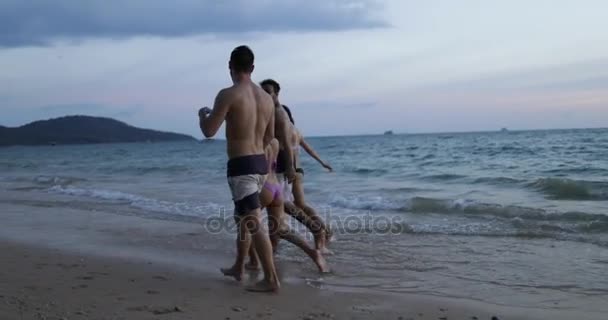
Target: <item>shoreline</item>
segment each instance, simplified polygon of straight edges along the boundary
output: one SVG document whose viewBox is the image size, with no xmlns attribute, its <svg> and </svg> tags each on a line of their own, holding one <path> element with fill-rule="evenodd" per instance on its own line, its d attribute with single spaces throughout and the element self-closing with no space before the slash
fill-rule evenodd
<svg viewBox="0 0 608 320">
<path fill-rule="evenodd" d="M 139 261 L 129 258 L 107 258 L 65 252 L 59 249 L 44 249 L 0 240 L 0 270 L 4 270 L 0 279 L 0 319 L 200 319 L 201 315 L 208 319 L 429 319 L 544 319 L 600 319 L 600 315 L 498 306 L 465 299 L 451 299 L 409 294 L 398 295 L 375 292 L 346 292 L 323 290 L 300 284 L 285 284 L 278 294 L 250 293 L 244 290 L 243 285 L 220 276 L 219 270 L 215 275 L 205 272 L 188 272 L 149 261 Z"/>
<path fill-rule="evenodd" d="M 206 233 L 200 225 L 193 223 L 160 220 L 78 209 L 48 207 L 43 201 L 34 206 L 1 201 L 3 222 L 0 231 L 0 319 L 41 319 L 198 319 L 202 316 L 211 319 L 440 319 L 490 319 L 495 316 L 499 319 L 601 319 L 603 314 L 579 310 L 528 308 L 499 305 L 469 299 L 440 297 L 414 293 L 391 293 L 362 288 L 336 288 L 315 284 L 317 280 L 305 281 L 308 276 L 314 279 L 313 267 L 304 269 L 277 261 L 283 284 L 281 291 L 277 294 L 247 293 L 241 284 L 220 275 L 219 267 L 230 264 L 233 250 L 227 252 L 220 242 L 229 241 L 221 236 Z M 78 206 L 87 207 L 85 201 Z"/>
</svg>

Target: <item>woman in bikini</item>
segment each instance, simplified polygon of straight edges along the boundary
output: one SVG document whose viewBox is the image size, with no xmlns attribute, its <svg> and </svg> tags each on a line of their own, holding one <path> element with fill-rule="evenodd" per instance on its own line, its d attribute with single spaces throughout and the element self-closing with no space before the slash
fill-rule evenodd
<svg viewBox="0 0 608 320">
<path fill-rule="evenodd" d="M 277 156 L 278 165 L 276 171 L 279 175 L 279 183 L 284 187 L 283 196 L 283 203 L 287 214 L 293 217 L 306 226 L 314 237 L 315 247 L 324 254 L 332 254 L 327 248 L 327 244 L 332 237 L 330 228 L 324 222 L 314 209 L 305 202 L 302 184 L 303 175 L 304 171 L 297 164 L 299 161 L 299 150 L 300 146 L 306 150 L 310 155 L 318 161 L 326 168 L 332 172 L 332 167 L 322 161 L 311 146 L 307 144 L 303 137 L 296 128 L 291 112 L 288 107 L 282 105 L 290 120 L 289 126 L 292 133 L 290 144 L 293 151 L 293 164 L 296 171 L 296 178 L 293 184 L 293 190 L 281 174 L 285 172 L 286 156 L 285 150 L 280 150 Z M 261 82 L 260 85 L 265 91 L 276 99 L 278 105 L 278 95 L 280 91 L 280 85 L 274 80 L 268 79 Z"/>
<path fill-rule="evenodd" d="M 332 237 L 332 233 L 330 227 L 323 220 L 316 210 L 306 203 L 304 194 L 303 183 L 304 170 L 300 166 L 299 152 L 301 147 L 312 157 L 320 163 L 323 167 L 332 172 L 333 168 L 321 159 L 314 149 L 305 140 L 303 136 L 296 127 L 290 112 L 288 112 L 292 130 L 292 141 L 294 160 L 293 162 L 296 169 L 296 177 L 292 184 L 288 184 L 284 182 L 284 205 L 287 213 L 305 225 L 314 236 L 316 248 L 324 254 L 329 254 L 333 253 L 326 247 Z"/>
</svg>

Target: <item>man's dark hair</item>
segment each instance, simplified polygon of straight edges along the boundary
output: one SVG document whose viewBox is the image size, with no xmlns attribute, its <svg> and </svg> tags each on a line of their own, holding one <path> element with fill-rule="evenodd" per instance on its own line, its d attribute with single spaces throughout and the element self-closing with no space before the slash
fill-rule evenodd
<svg viewBox="0 0 608 320">
<path fill-rule="evenodd" d="M 291 123 L 295 125 L 295 122 L 292 116 L 292 114 L 290 110 L 287 106 L 283 105 L 282 106 L 283 108 L 286 112 L 291 122 Z"/>
<path fill-rule="evenodd" d="M 267 80 L 263 80 L 260 84 L 260 86 L 264 86 L 269 85 L 273 87 L 275 92 L 276 93 L 278 94 L 279 93 L 281 88 L 280 87 L 279 83 L 272 79 L 265 79 Z"/>
<path fill-rule="evenodd" d="M 236 72 L 243 72 L 250 73 L 253 71 L 254 59 L 254 55 L 252 50 L 247 46 L 243 45 L 237 47 L 233 50 L 231 54 L 230 59 L 231 68 Z"/>
</svg>

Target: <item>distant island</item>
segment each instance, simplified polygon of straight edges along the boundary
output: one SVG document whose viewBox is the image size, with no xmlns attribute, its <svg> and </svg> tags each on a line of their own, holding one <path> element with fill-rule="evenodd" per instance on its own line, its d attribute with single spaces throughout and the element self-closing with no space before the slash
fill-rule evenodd
<svg viewBox="0 0 608 320">
<path fill-rule="evenodd" d="M 115 119 L 98 117 L 84 116 L 68 116 L 47 120 L 37 121 L 15 128 L 0 126 L 0 146 L 25 145 L 45 145 L 78 144 L 115 143 L 134 142 L 188 141 L 196 140 L 191 136 L 182 134 L 137 128 Z"/>
<path fill-rule="evenodd" d="M 387 130 L 389 131 L 385 131 L 384 134 L 385 135 L 393 135 L 394 134 L 392 130 Z"/>
</svg>

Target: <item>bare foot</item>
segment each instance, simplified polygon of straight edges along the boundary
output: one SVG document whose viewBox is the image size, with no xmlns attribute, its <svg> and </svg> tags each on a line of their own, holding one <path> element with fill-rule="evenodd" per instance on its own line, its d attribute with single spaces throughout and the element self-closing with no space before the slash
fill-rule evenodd
<svg viewBox="0 0 608 320">
<path fill-rule="evenodd" d="M 313 259 L 318 268 L 320 273 L 329 273 L 330 271 L 329 266 L 328 268 L 327 263 L 320 250 L 315 250 L 314 254 L 313 255 Z"/>
<path fill-rule="evenodd" d="M 242 279 L 242 270 L 238 270 L 237 268 L 233 267 L 229 268 L 222 268 L 220 269 L 224 276 L 230 277 L 234 277 L 235 279 L 236 280 L 240 282 Z"/>
<path fill-rule="evenodd" d="M 280 285 L 277 283 L 270 283 L 272 282 L 266 280 L 262 280 L 252 285 L 247 286 L 245 290 L 252 292 L 278 292 Z"/>
<path fill-rule="evenodd" d="M 259 271 L 260 269 L 259 265 L 257 263 L 247 262 L 249 263 L 245 264 L 245 269 L 251 271 Z"/>
</svg>

